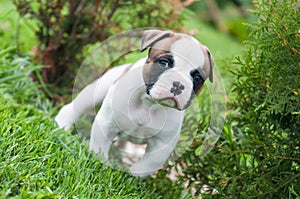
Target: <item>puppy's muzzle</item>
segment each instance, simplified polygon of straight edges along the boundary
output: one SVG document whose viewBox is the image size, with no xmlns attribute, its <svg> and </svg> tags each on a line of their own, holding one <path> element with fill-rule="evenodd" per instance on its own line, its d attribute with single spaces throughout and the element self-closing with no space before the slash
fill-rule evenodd
<svg viewBox="0 0 300 199">
<path fill-rule="evenodd" d="M 173 96 L 180 95 L 185 88 L 183 84 L 182 83 L 178 81 L 174 81 L 173 83 L 173 87 L 170 90 L 171 93 L 175 95 Z M 146 86 L 146 92 L 149 96 L 150 95 L 150 91 L 152 88 L 154 84 L 155 83 L 147 83 Z"/>
<path fill-rule="evenodd" d="M 154 84 L 155 83 L 146 83 L 146 92 L 149 96 L 150 95 L 150 91 L 152 88 Z"/>
</svg>

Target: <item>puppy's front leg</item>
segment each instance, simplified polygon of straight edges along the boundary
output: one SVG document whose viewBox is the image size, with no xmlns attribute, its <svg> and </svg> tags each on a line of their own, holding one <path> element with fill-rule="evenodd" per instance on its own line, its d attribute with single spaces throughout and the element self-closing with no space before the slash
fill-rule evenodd
<svg viewBox="0 0 300 199">
<path fill-rule="evenodd" d="M 95 81 L 84 88 L 76 97 L 72 102 L 64 106 L 59 112 L 55 119 L 56 122 L 60 128 L 63 128 L 68 131 L 77 120 L 80 115 L 96 106 L 96 105 L 101 103 L 104 95 L 102 96 L 95 96 L 96 92 L 97 84 L 101 81 L 100 77 L 97 81 Z M 97 89 L 99 90 L 97 91 L 102 93 L 101 90 Z"/>
<path fill-rule="evenodd" d="M 60 128 L 64 128 L 65 130 L 69 130 L 72 126 L 82 114 L 88 111 L 93 109 L 96 105 L 101 105 L 108 91 L 112 84 L 116 81 L 126 68 L 127 68 L 128 64 L 126 64 L 121 66 L 113 68 L 106 72 L 104 75 L 85 87 L 76 97 L 72 102 L 66 105 L 60 110 L 58 114 L 55 118 L 55 120 Z"/>
<path fill-rule="evenodd" d="M 109 150 L 113 140 L 116 136 L 118 132 L 118 129 L 110 118 L 110 114 L 104 109 L 106 109 L 105 104 L 104 106 L 98 113 L 93 123 L 91 131 L 91 134 L 89 146 L 89 150 L 94 152 L 98 154 L 99 152 L 103 160 L 108 160 L 109 154 Z"/>
<path fill-rule="evenodd" d="M 177 134 L 169 139 L 165 140 L 165 136 L 164 139 L 159 138 L 152 138 L 152 139 L 148 144 L 146 150 L 146 152 L 142 158 L 131 166 L 130 171 L 131 174 L 135 176 L 141 177 L 145 177 L 148 175 L 152 175 L 156 170 L 160 169 L 169 157 L 172 152 L 175 148 L 179 138 L 179 134 L 177 132 Z"/>
</svg>

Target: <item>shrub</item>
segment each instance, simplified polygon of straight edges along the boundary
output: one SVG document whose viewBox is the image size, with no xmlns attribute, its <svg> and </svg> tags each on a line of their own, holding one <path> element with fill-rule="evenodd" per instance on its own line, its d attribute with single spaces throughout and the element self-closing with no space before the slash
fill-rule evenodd
<svg viewBox="0 0 300 199">
<path fill-rule="evenodd" d="M 36 35 L 38 39 L 39 43 L 35 52 L 37 60 L 45 66 L 42 70 L 42 74 L 43 80 L 47 83 L 51 83 L 57 86 L 63 83 L 70 82 L 68 86 L 72 88 L 72 78 L 77 67 L 79 67 L 84 56 L 83 49 L 89 44 L 101 41 L 117 33 L 127 29 L 142 27 L 161 27 L 176 29 L 180 28 L 181 20 L 179 13 L 181 9 L 194 1 L 179 2 L 181 1 L 158 1 L 152 0 L 142 1 L 138 0 L 126 1 L 115 0 L 111 1 L 103 1 L 99 0 L 91 1 L 82 1 L 78 0 L 74 1 L 66 0 L 44 1 L 14 0 L 20 15 L 37 21 L 37 26 Z"/>
<path fill-rule="evenodd" d="M 206 186 L 206 192 L 201 196 L 205 198 L 222 198 L 300 198 L 300 44 L 299 40 L 300 34 L 300 12 L 295 8 L 297 0 L 287 1 L 263 0 L 254 2 L 255 8 L 251 12 L 257 19 L 254 24 L 248 24 L 251 40 L 246 42 L 246 50 L 242 57 L 237 58 L 235 63 L 239 68 L 232 71 L 236 78 L 234 82 L 232 93 L 232 99 L 229 105 L 231 110 L 223 130 L 223 135 L 211 153 L 203 158 L 197 157 L 193 148 L 176 164 L 182 168 L 182 174 L 179 178 L 179 183 L 187 183 L 189 189 L 195 187 L 196 194 L 200 194 L 202 188 Z M 217 189 L 217 193 L 212 194 L 213 188 Z"/>
<path fill-rule="evenodd" d="M 245 161 L 253 163 L 244 167 L 244 171 L 240 173 L 239 185 L 239 189 L 246 192 L 244 194 L 265 198 L 292 198 L 299 197 L 300 191 L 300 97 L 300 34 L 299 30 L 300 24 L 299 19 L 300 13 L 296 6 L 297 0 L 279 2 L 274 0 L 272 1 L 257 1 L 255 5 L 256 9 L 251 12 L 258 17 L 257 23 L 249 26 L 253 40 L 247 43 L 248 49 L 243 58 L 237 58 L 236 64 L 240 66 L 239 70 L 234 71 L 237 78 L 235 82 L 233 90 L 236 96 L 232 102 L 233 108 L 238 109 L 238 115 L 232 119 L 238 122 L 238 126 L 245 135 L 242 146 L 246 153 L 244 153 Z"/>
</svg>

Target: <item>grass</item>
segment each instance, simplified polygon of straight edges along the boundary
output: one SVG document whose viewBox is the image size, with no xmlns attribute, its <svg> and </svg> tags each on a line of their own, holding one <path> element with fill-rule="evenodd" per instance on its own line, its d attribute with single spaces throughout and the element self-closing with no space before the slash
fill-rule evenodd
<svg viewBox="0 0 300 199">
<path fill-rule="evenodd" d="M 57 129 L 54 123 L 53 119 L 55 111 L 39 91 L 37 86 L 27 75 L 34 67 L 27 60 L 15 61 L 22 58 L 13 58 L 11 57 L 15 52 L 13 48 L 5 52 L 0 50 L 1 57 L 0 68 L 0 79 L 1 83 L 0 90 L 0 121 L 1 125 L 0 130 L 0 182 L 0 198 L 6 198 L 10 197 L 17 198 L 129 198 L 161 198 L 154 188 L 147 185 L 137 178 L 132 178 L 129 174 L 104 167 L 97 157 L 88 152 L 86 145 L 80 138 L 62 130 Z"/>
<path fill-rule="evenodd" d="M 49 117 L 42 112 L 38 111 L 34 107 L 17 104 L 12 100 L 1 96 L 0 99 L 1 104 L 6 104 L 6 106 L 0 108 L 1 114 L 0 120 L 2 125 L 1 132 L 1 156 L 0 161 L 1 197 L 12 197 L 19 196 L 22 198 L 47 196 L 51 198 L 70 198 L 74 197 L 83 198 L 113 198 L 117 197 L 124 198 L 149 198 L 153 196 L 158 197 L 158 195 L 154 193 L 155 189 L 150 190 L 138 179 L 130 179 L 129 175 L 108 168 L 104 168 L 100 161 L 87 151 L 86 146 L 75 136 L 71 136 L 64 132 L 55 129 Z"/>
<path fill-rule="evenodd" d="M 35 24 L 33 20 L 26 20 L 21 18 L 17 12 L 15 7 L 12 3 L 12 1 L 0 0 L 0 36 L 1 40 L 0 45 L 0 49 L 4 49 L 11 46 L 17 46 L 18 53 L 23 52 L 29 53 L 32 50 L 33 46 L 37 45 L 37 40 L 35 39 L 34 32 Z"/>
<path fill-rule="evenodd" d="M 188 198 L 189 196 L 184 190 L 172 187 L 172 183 L 166 179 L 148 179 L 143 181 L 132 177 L 127 173 L 104 167 L 97 157 L 88 152 L 86 143 L 82 141 L 79 137 L 58 129 L 53 120 L 57 111 L 39 90 L 41 86 L 31 81 L 29 74 L 41 67 L 32 63 L 28 57 L 22 58 L 15 55 L 19 52 L 27 53 L 37 44 L 32 29 L 32 22 L 19 19 L 15 9 L 10 1 L 0 0 L 0 49 L 0 155 L 0 198 L 163 198 L 168 197 L 173 199 L 176 192 L 178 198 Z M 241 48 L 240 44 L 229 38 L 217 33 L 211 28 L 203 23 L 199 23 L 195 16 L 191 12 L 186 12 L 187 19 L 184 23 L 186 27 L 200 30 L 196 37 L 211 49 L 217 66 L 219 67 L 227 82 L 229 76 L 225 72 L 226 68 L 222 67 L 222 61 L 239 53 Z M 229 48 L 224 51 L 223 45 Z"/>
</svg>

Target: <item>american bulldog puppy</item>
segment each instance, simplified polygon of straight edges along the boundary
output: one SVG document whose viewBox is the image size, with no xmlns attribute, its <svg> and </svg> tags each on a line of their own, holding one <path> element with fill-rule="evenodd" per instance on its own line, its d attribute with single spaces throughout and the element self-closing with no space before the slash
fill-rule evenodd
<svg viewBox="0 0 300 199">
<path fill-rule="evenodd" d="M 144 51 L 149 48 L 148 56 L 140 60 L 135 63 L 118 66 L 109 70 L 98 79 L 84 88 L 72 102 L 62 107 L 55 119 L 59 127 L 69 130 L 79 117 L 83 113 L 93 108 L 97 105 L 101 105 L 92 125 L 89 149 L 95 153 L 99 153 L 104 160 L 109 160 L 109 150 L 115 137 L 138 144 L 147 144 L 146 152 L 141 159 L 131 165 L 130 169 L 131 175 L 143 177 L 153 174 L 157 170 L 164 164 L 176 146 L 179 138 L 184 115 L 184 110 L 189 106 L 191 102 L 200 92 L 206 79 L 213 81 L 213 67 L 214 63 L 210 52 L 207 47 L 203 45 L 191 36 L 184 34 L 171 31 L 155 30 L 146 30 L 143 35 L 140 51 Z"/>
</svg>

